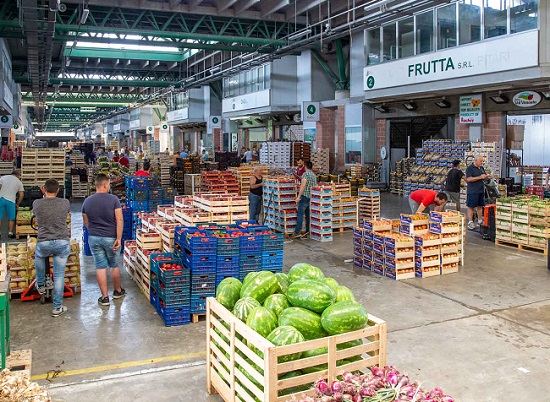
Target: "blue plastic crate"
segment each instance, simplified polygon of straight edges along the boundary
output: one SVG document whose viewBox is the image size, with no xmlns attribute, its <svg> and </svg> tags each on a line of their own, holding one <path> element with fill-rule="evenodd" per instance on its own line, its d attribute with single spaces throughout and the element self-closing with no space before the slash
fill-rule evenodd
<svg viewBox="0 0 550 402">
<path fill-rule="evenodd" d="M 157 200 L 159 201 L 163 199 L 163 193 L 164 193 L 162 188 L 149 188 L 149 200 Z"/>
<path fill-rule="evenodd" d="M 207 231 L 202 230 L 190 227 L 175 227 L 174 243 L 180 246 L 181 249 L 189 249 L 192 253 L 205 254 L 211 254 L 215 255 L 217 250 L 217 238 L 209 235 Z M 203 234 L 205 236 L 191 236 L 197 233 Z"/>
<path fill-rule="evenodd" d="M 269 252 L 264 252 L 262 255 L 262 268 L 266 269 L 269 268 L 275 268 L 282 267 L 283 263 L 283 252 L 281 251 L 271 251 Z"/>
<path fill-rule="evenodd" d="M 157 311 L 159 315 L 163 320 L 166 326 L 175 326 L 189 324 L 191 320 L 190 314 L 190 307 L 186 306 L 164 306 L 159 302 L 158 306 Z"/>
<path fill-rule="evenodd" d="M 149 264 L 151 272 L 158 274 L 159 268 L 163 263 L 176 263 L 181 265 L 181 260 L 175 259 L 172 253 L 166 252 L 164 253 L 154 253 L 149 255 Z"/>
<path fill-rule="evenodd" d="M 161 200 L 156 201 L 150 200 L 148 202 L 148 211 L 151 212 L 156 212 L 159 205 L 161 205 Z"/>
<path fill-rule="evenodd" d="M 236 271 L 238 272 L 240 264 L 240 259 L 238 255 L 228 256 L 223 256 L 217 255 L 217 266 L 216 273 L 221 274 L 228 272 L 232 272 Z"/>
<path fill-rule="evenodd" d="M 254 253 L 262 251 L 262 235 L 257 235 L 251 233 L 240 237 L 240 253 Z"/>
<path fill-rule="evenodd" d="M 127 189 L 126 191 L 126 195 L 127 199 L 138 201 L 147 201 L 148 199 L 148 190 L 144 189 L 138 190 L 131 189 Z"/>
<path fill-rule="evenodd" d="M 125 180 L 126 184 L 126 188 L 128 188 L 134 190 L 148 190 L 150 182 L 149 178 L 141 177 L 139 177 L 127 176 Z"/>
<path fill-rule="evenodd" d="M 191 274 L 191 295 L 215 293 L 216 289 L 216 273 L 212 273 L 208 274 Z"/>
<path fill-rule="evenodd" d="M 238 255 L 240 252 L 240 237 L 230 237 L 226 238 L 217 238 L 217 254 L 226 256 L 231 255 Z"/>
<path fill-rule="evenodd" d="M 176 305 L 181 306 L 190 306 L 190 291 L 189 287 L 164 287 L 162 283 L 157 280 L 152 280 L 151 285 L 157 293 L 160 301 L 161 299 L 166 306 L 172 306 Z"/>
<path fill-rule="evenodd" d="M 161 198 L 169 200 L 172 199 L 173 201 L 174 196 L 176 196 L 178 194 L 176 189 L 172 188 L 163 188 L 163 197 Z"/>
<path fill-rule="evenodd" d="M 158 292 L 152 285 L 150 288 L 150 303 L 157 308 L 158 308 L 159 302 Z"/>
<path fill-rule="evenodd" d="M 282 250 L 284 242 L 284 233 L 273 233 L 271 234 L 264 234 L 262 240 L 262 251 Z"/>
<path fill-rule="evenodd" d="M 240 271 L 238 270 L 235 271 L 230 273 L 216 274 L 216 288 L 217 288 L 220 282 L 226 278 L 232 277 L 240 280 Z"/>
<path fill-rule="evenodd" d="M 194 295 L 191 296 L 191 306 L 190 308 L 191 314 L 205 313 L 206 311 L 206 299 L 209 297 L 213 297 L 216 295 L 213 293 L 210 294 Z"/>
<path fill-rule="evenodd" d="M 241 254 L 239 261 L 239 269 L 249 272 L 251 271 L 255 271 L 260 269 L 262 264 L 262 254 L 258 253 L 254 254 Z"/>
<path fill-rule="evenodd" d="M 146 212 L 149 208 L 149 204 L 148 201 L 140 201 L 126 200 L 126 205 L 130 206 L 134 211 Z"/>
<path fill-rule="evenodd" d="M 190 269 L 192 273 L 215 273 L 217 265 L 217 259 L 216 255 L 208 255 L 193 253 L 190 252 L 190 250 L 184 249 L 182 255 L 182 260 L 184 265 Z"/>
</svg>

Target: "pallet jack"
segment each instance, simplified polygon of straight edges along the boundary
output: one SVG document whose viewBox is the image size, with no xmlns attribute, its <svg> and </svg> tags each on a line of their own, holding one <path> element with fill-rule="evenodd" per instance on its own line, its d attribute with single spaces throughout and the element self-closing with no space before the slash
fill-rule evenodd
<svg viewBox="0 0 550 402">
<path fill-rule="evenodd" d="M 45 289 L 45 293 L 41 295 L 36 288 L 36 277 L 24 291 L 21 295 L 21 301 L 33 301 L 39 299 L 41 304 L 45 304 L 47 300 L 51 302 L 53 301 L 53 290 L 54 286 L 53 275 L 53 268 L 50 264 L 49 257 L 45 257 L 46 269 Z M 63 297 L 70 297 L 74 296 L 74 291 L 66 284 L 64 284 L 64 288 Z M 38 229 L 35 224 L 36 220 L 34 216 L 31 219 L 31 227 L 36 230 Z"/>
</svg>

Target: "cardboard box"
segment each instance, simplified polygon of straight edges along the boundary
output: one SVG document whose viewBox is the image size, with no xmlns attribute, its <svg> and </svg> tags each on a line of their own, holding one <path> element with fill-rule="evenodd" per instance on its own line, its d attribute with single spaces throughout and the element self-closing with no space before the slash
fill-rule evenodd
<svg viewBox="0 0 550 402">
<path fill-rule="evenodd" d="M 508 125 L 506 129 L 507 135 L 506 134 L 507 141 L 524 141 L 524 136 L 525 126 L 521 125 Z"/>
</svg>

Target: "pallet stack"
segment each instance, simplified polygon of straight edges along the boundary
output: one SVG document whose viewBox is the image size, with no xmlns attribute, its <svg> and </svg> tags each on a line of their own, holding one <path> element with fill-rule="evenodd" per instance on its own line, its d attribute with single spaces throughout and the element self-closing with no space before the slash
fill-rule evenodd
<svg viewBox="0 0 550 402">
<path fill-rule="evenodd" d="M 311 155 L 311 159 L 313 166 L 314 171 L 318 174 L 325 174 L 329 173 L 330 169 L 330 165 L 329 148 L 318 148 L 317 150 L 313 151 Z"/>
<path fill-rule="evenodd" d="M 160 187 L 171 187 L 171 168 L 173 164 L 173 160 L 168 154 L 159 158 L 158 175 Z"/>
<path fill-rule="evenodd" d="M 271 168 L 280 169 L 286 169 L 291 167 L 291 143 L 287 142 L 265 142 L 262 146 L 259 153 L 259 157 L 260 163 L 267 165 Z"/>
<path fill-rule="evenodd" d="M 291 152 L 292 158 L 291 162 L 292 166 L 296 166 L 298 160 L 301 159 L 305 162 L 311 160 L 311 144 L 307 142 L 302 142 L 296 141 L 291 143 L 292 144 L 292 148 Z"/>
<path fill-rule="evenodd" d="M 331 187 L 323 187 L 321 186 L 312 188 L 311 192 L 310 211 L 310 216 L 311 220 L 310 225 L 310 239 L 321 242 L 328 242 L 333 240 L 332 201 L 333 203 L 333 192 Z"/>
<path fill-rule="evenodd" d="M 441 236 L 441 244 L 440 273 L 441 275 L 458 272 L 458 267 L 461 262 L 461 255 L 463 258 L 463 216 L 459 213 L 455 211 L 447 211 L 443 212 L 430 212 L 429 232 Z"/>
<path fill-rule="evenodd" d="M 175 197 L 174 206 L 174 220 L 184 226 L 194 226 L 202 223 L 215 222 L 221 224 L 232 224 L 238 221 L 248 219 L 249 215 L 249 203 L 247 197 L 238 196 L 223 194 L 199 194 L 192 196 L 179 196 Z"/>
<path fill-rule="evenodd" d="M 400 214 L 400 233 L 411 236 L 423 235 L 429 232 L 429 216 L 425 214 Z"/>
<path fill-rule="evenodd" d="M 218 193 L 239 194 L 239 184 L 233 172 L 229 171 L 225 171 L 219 170 L 220 171 L 201 172 L 201 192 L 208 193 Z"/>
<path fill-rule="evenodd" d="M 76 175 L 72 175 L 71 178 L 72 187 L 71 188 L 71 194 L 72 198 L 84 198 L 88 196 L 88 184 L 87 180 L 82 182 L 81 177 L 82 176 Z"/>
<path fill-rule="evenodd" d="M 136 231 L 137 261 L 134 267 L 134 276 L 133 278 L 141 292 L 143 293 L 148 300 L 150 300 L 150 256 L 161 253 L 162 251 L 162 239 L 160 233 L 144 229 L 140 229 Z"/>
<path fill-rule="evenodd" d="M 29 269 L 29 263 L 26 243 L 22 242 L 17 244 L 13 243 L 5 245 L 7 269 L 10 273 L 10 294 L 21 294 L 28 287 L 30 282 L 29 280 L 32 273 Z"/>
<path fill-rule="evenodd" d="M 52 178 L 63 184 L 65 179 L 65 151 L 61 149 L 50 149 L 26 148 L 22 150 L 21 175 L 21 180 L 24 186 L 41 186 L 48 179 Z"/>
<path fill-rule="evenodd" d="M 374 219 L 380 216 L 380 190 L 376 190 L 370 189 L 366 187 L 361 187 L 358 191 L 357 211 L 358 215 L 358 226 L 366 219 Z"/>
<path fill-rule="evenodd" d="M 418 277 L 423 278 L 440 275 L 440 262 L 441 258 L 442 242 L 441 236 L 435 234 L 427 233 L 426 234 L 415 236 L 415 275 Z"/>
<path fill-rule="evenodd" d="M 350 174 L 351 178 L 357 179 L 362 177 L 362 166 L 357 164 L 353 164 L 350 168 Z"/>
<path fill-rule="evenodd" d="M 265 224 L 271 229 L 287 234 L 293 233 L 296 227 L 297 212 L 296 205 L 296 198 L 297 192 L 296 181 L 290 177 L 285 176 L 283 177 L 274 177 L 266 178 L 264 182 L 265 183 L 263 195 L 264 219 Z"/>
<path fill-rule="evenodd" d="M 14 166 L 13 162 L 11 161 L 0 161 L 0 176 L 8 175 L 12 173 Z"/>
<path fill-rule="evenodd" d="M 120 142 L 115 140 L 111 140 L 109 143 L 108 148 L 111 148 L 111 151 L 114 153 L 115 150 L 120 150 Z"/>
<path fill-rule="evenodd" d="M 341 232 L 347 229 L 351 229 L 355 226 L 357 219 L 356 198 L 351 196 L 351 188 L 350 183 L 332 183 L 331 185 L 333 194 L 332 199 L 332 228 L 340 231 Z"/>
<path fill-rule="evenodd" d="M 242 166 L 229 168 L 228 170 L 233 172 L 239 184 L 240 192 L 239 194 L 242 196 L 248 196 L 250 189 L 250 179 L 253 174 L 253 170 L 257 164 L 243 164 Z M 267 176 L 269 172 L 269 167 L 265 165 L 259 165 L 261 169 L 261 173 L 263 177 Z"/>
</svg>

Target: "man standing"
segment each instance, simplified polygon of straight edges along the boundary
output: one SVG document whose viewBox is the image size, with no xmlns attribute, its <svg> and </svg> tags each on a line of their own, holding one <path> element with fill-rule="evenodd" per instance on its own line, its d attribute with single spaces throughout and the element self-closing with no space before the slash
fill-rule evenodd
<svg viewBox="0 0 550 402">
<path fill-rule="evenodd" d="M 66 199 L 57 197 L 59 190 L 59 182 L 54 179 L 48 179 L 41 189 L 45 198 L 34 200 L 33 205 L 33 211 L 38 229 L 37 242 L 35 252 L 36 284 L 37 291 L 41 296 L 45 294 L 46 259 L 53 255 L 53 276 L 54 280 L 53 295 L 53 305 L 52 316 L 57 317 L 67 312 L 67 307 L 62 305 L 63 299 L 65 271 L 67 260 L 71 251 L 70 240 L 67 224 L 67 216 L 70 212 L 70 202 Z"/>
<path fill-rule="evenodd" d="M 305 169 L 304 162 L 303 158 L 299 158 L 297 162 L 297 167 L 295 175 L 296 179 L 301 181 L 302 177 L 306 170 Z"/>
<path fill-rule="evenodd" d="M 110 180 L 105 174 L 99 174 L 95 180 L 96 188 L 96 193 L 85 200 L 82 207 L 82 213 L 84 224 L 88 228 L 89 238 L 89 243 L 96 267 L 96 277 L 101 293 L 97 303 L 103 306 L 109 306 L 107 276 L 106 269 L 110 268 L 114 288 L 113 299 L 121 298 L 127 293 L 121 286 L 120 270 L 116 258 L 116 252 L 120 249 L 123 229 L 123 218 L 121 205 L 119 200 L 115 195 L 109 194 L 110 186 Z"/>
<path fill-rule="evenodd" d="M 297 225 L 295 230 L 291 237 L 293 238 L 308 237 L 310 230 L 310 207 L 311 189 L 317 185 L 317 181 L 316 177 L 312 171 L 313 166 L 311 161 L 307 161 L 305 164 L 306 170 L 302 177 L 301 183 L 298 195 L 296 199 L 297 207 Z M 301 232 L 304 213 L 306 218 L 306 231 L 302 236 Z"/>
<path fill-rule="evenodd" d="M 483 221 L 482 215 L 485 204 L 485 197 L 483 180 L 490 178 L 486 173 L 482 165 L 484 160 L 483 156 L 477 155 L 474 161 L 466 170 L 467 194 L 467 201 L 468 229 L 474 230 L 476 226 L 473 220 L 474 207 L 477 209 L 478 225 L 482 225 Z"/>
<path fill-rule="evenodd" d="M 417 213 L 428 212 L 430 211 L 430 207 L 433 203 L 435 211 L 442 211 L 447 201 L 447 195 L 443 192 L 437 192 L 433 190 L 427 189 L 422 189 L 411 192 L 409 196 L 409 203 L 411 210 L 413 214 Z"/>
<path fill-rule="evenodd" d="M 249 206 L 249 218 L 254 221 L 259 222 L 259 216 L 261 211 L 263 191 L 263 186 L 264 186 L 261 168 L 259 165 L 256 165 L 253 170 L 253 174 L 250 178 L 250 189 L 248 197 L 250 205 Z"/>
<path fill-rule="evenodd" d="M 460 168 L 460 160 L 453 160 L 453 168 L 448 172 L 446 180 L 445 191 L 449 193 L 451 201 L 453 201 L 456 205 L 456 210 L 459 211 L 461 210 L 460 201 L 460 190 L 462 178 L 464 177 L 464 173 Z"/>
<path fill-rule="evenodd" d="M 182 150 L 179 156 L 180 159 L 184 159 L 189 157 L 189 155 L 186 149 Z"/>
<path fill-rule="evenodd" d="M 19 170 L 13 170 L 11 174 L 0 177 L 0 219 L 4 218 L 4 212 L 7 213 L 9 224 L 9 238 L 15 238 L 14 229 L 15 231 L 15 222 L 17 210 L 24 196 L 24 189 L 23 185 L 19 179 L 20 175 Z M 17 201 L 15 200 L 17 195 Z"/>
<path fill-rule="evenodd" d="M 120 155 L 119 164 L 122 166 L 128 167 L 129 165 L 129 160 L 126 156 L 126 154 L 122 153 Z"/>
<path fill-rule="evenodd" d="M 150 174 L 151 165 L 149 161 L 150 160 L 145 160 L 143 164 L 143 169 L 138 170 L 134 175 L 135 176 L 149 176 Z"/>
</svg>

